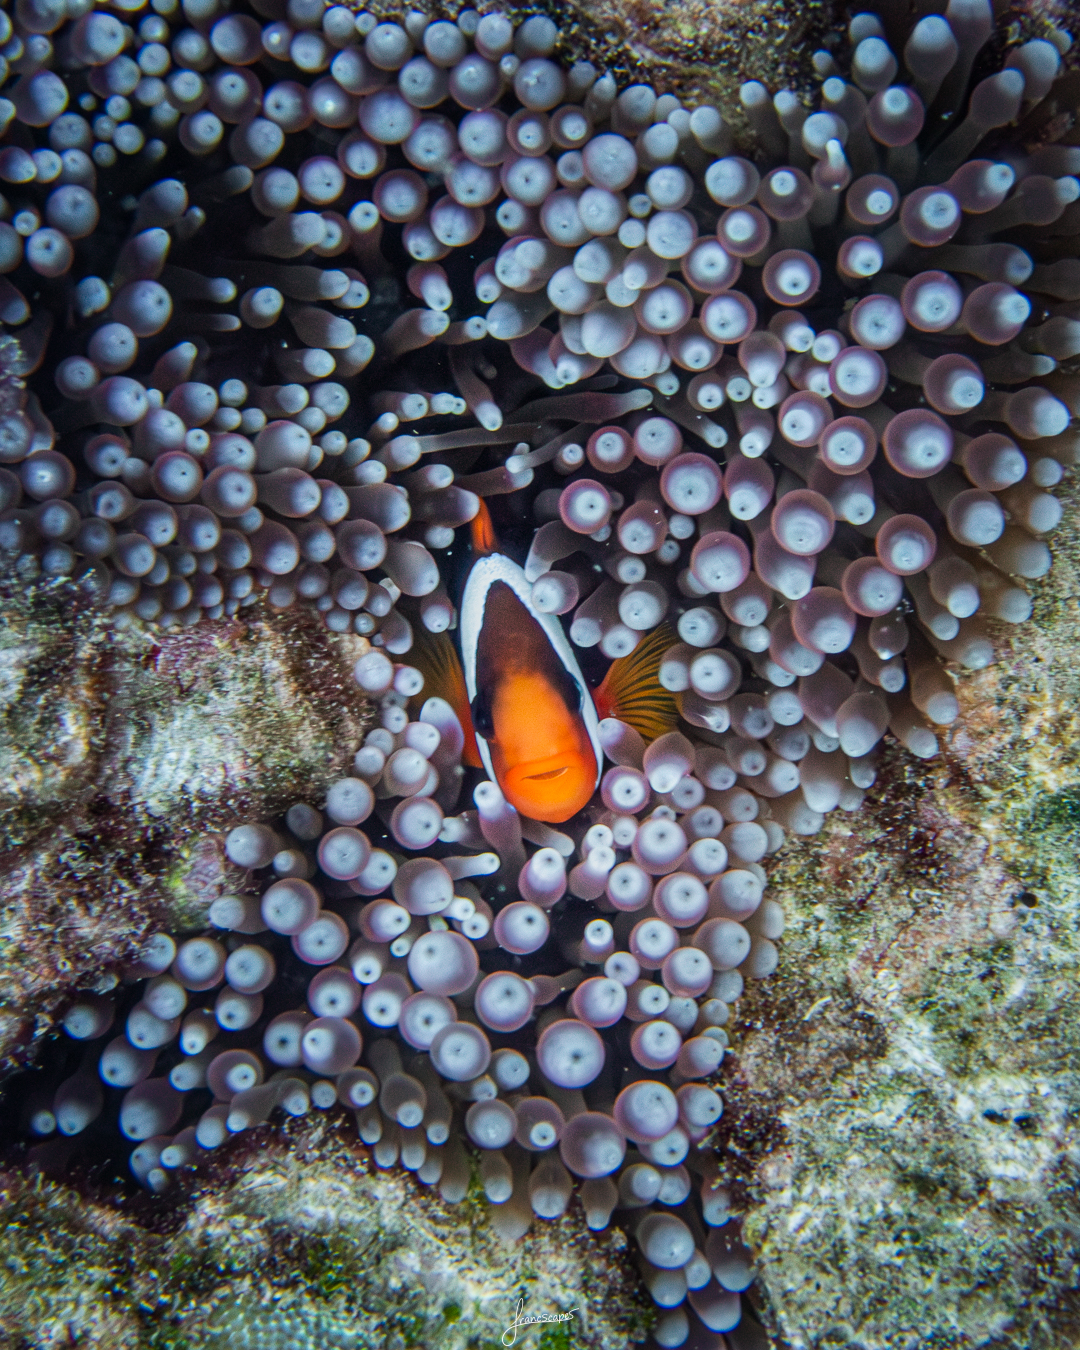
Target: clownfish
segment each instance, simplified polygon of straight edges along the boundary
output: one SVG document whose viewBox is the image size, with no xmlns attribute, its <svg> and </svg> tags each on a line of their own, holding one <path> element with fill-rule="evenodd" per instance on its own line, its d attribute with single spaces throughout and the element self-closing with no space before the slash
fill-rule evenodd
<svg viewBox="0 0 1080 1350">
<path fill-rule="evenodd" d="M 473 524 L 473 550 L 477 556 L 466 579 L 459 609 L 460 666 L 447 635 L 427 644 L 424 696 L 437 693 L 451 704 L 465 732 L 464 762 L 471 767 L 483 767 L 522 816 L 551 824 L 563 823 L 587 805 L 599 785 L 604 761 L 598 726 L 604 717 L 622 716 L 650 739 L 675 726 L 675 705 L 656 679 L 660 655 L 673 639 L 669 630 L 655 630 L 627 657 L 614 661 L 599 689 L 590 692 L 559 617 L 534 610 L 531 600 L 532 585 L 521 566 L 498 549 L 485 504 Z"/>
</svg>

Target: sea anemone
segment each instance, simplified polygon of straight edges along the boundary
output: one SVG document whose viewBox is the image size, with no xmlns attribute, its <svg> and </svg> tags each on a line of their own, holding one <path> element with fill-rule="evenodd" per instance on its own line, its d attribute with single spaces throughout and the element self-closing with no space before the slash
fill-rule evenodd
<svg viewBox="0 0 1080 1350">
<path fill-rule="evenodd" d="M 1074 354 L 1076 148 L 1030 144 L 1053 130 L 1062 33 L 1015 48 L 1004 70 L 977 83 L 955 127 L 974 53 L 993 33 L 989 5 L 966 2 L 897 35 L 909 83 L 873 14 L 851 20 L 850 83 L 832 56 L 819 52 L 820 109 L 750 81 L 740 96 L 757 141 L 757 162 L 731 154 L 732 133 L 719 113 L 555 59 L 556 25 L 464 10 L 455 23 L 410 12 L 403 25 L 317 3 L 226 14 L 215 4 L 156 7 L 133 30 L 109 11 L 39 2 L 4 20 L 11 54 L 2 178 L 13 186 L 0 229 L 6 327 L 1 542 L 26 571 L 82 575 L 123 622 L 187 623 L 233 613 L 265 594 L 271 606 L 315 605 L 332 631 L 356 631 L 397 656 L 411 649 L 415 624 L 439 632 L 455 622 L 443 552 L 479 504 L 530 487 L 537 531 L 527 565 L 538 610 L 570 615 L 573 642 L 624 656 L 669 614 L 683 640 L 664 668 L 687 721 L 717 733 L 727 695 L 717 650 L 760 696 L 809 680 L 821 735 L 860 760 L 887 723 L 914 754 L 929 755 L 955 712 L 939 657 L 977 668 L 993 657 L 985 619 L 1023 620 L 1031 605 L 1017 579 L 1042 575 L 1059 509 L 1048 492 L 1073 456 L 1071 377 L 1035 382 Z M 802 814 L 786 792 L 777 818 Z"/>
<path fill-rule="evenodd" d="M 638 1238 L 640 1272 L 662 1313 L 658 1331 L 676 1345 L 690 1333 L 687 1307 L 714 1333 L 734 1327 L 750 1274 L 710 1142 L 724 1102 L 709 1082 L 724 1060 L 729 1004 L 741 994 L 743 977 L 772 971 L 783 917 L 762 892 L 766 829 L 752 822 L 725 830 L 729 843 L 694 835 L 695 826 L 719 826 L 716 809 L 681 814 L 663 802 L 644 819 L 603 811 L 574 837 L 519 817 L 490 780 L 477 783 L 472 796 L 485 807 L 445 817 L 433 795 L 402 795 L 387 753 L 395 739 L 424 745 L 422 786 L 434 795 L 446 781 L 458 794 L 460 743 L 448 743 L 449 705 L 434 697 L 395 735 L 376 727 L 356 754 L 357 776 L 331 785 L 323 812 L 298 802 L 274 825 L 240 823 L 224 839 L 225 854 L 251 884 L 212 903 L 207 931 L 188 937 L 160 932 L 147 941 L 136 964 L 118 974 L 126 992 L 78 996 L 63 1018 L 68 1036 L 88 1046 L 79 1068 L 23 1113 L 31 1135 L 77 1137 L 108 1109 L 103 1083 L 117 1095 L 119 1131 L 134 1144 L 128 1167 L 154 1193 L 166 1190 L 179 1169 L 274 1114 L 347 1107 L 379 1167 L 401 1164 L 452 1204 L 465 1198 L 474 1166 L 496 1231 L 513 1242 L 538 1218 L 564 1215 L 576 1190 L 589 1228 L 603 1230 L 616 1212 Z M 382 721 L 400 723 L 405 696 L 383 694 Z M 436 834 L 414 843 L 412 816 L 435 818 Z M 637 838 L 656 826 L 663 834 L 631 860 Z M 417 672 L 399 665 L 397 680 L 415 685 Z M 656 863 L 672 837 L 679 850 Z"/>
<path fill-rule="evenodd" d="M 1076 460 L 1077 377 L 1055 369 L 1078 354 L 1080 148 L 1058 143 L 1073 92 L 1057 75 L 1070 39 L 1052 28 L 972 86 L 973 63 L 995 29 L 989 0 L 956 0 L 905 32 L 898 16 L 855 15 L 845 52 L 818 52 L 815 108 L 752 80 L 740 92 L 755 146 L 742 158 L 722 114 L 561 59 L 553 21 L 463 10 L 453 22 L 410 11 L 399 24 L 318 0 L 260 0 L 244 13 L 204 0 L 112 12 L 75 0 L 22 0 L 1 22 L 11 77 L 0 105 L 2 388 L 0 542 L 23 575 L 78 576 L 120 622 L 172 626 L 233 615 L 254 602 L 314 607 L 330 630 L 370 640 L 354 674 L 380 717 L 321 811 L 298 802 L 281 822 L 237 825 L 226 851 L 259 884 L 215 903 L 206 935 L 155 938 L 129 979 L 147 981 L 118 1034 L 30 1119 L 33 1132 L 76 1134 L 103 1109 L 102 1082 L 127 1090 L 120 1116 L 137 1178 L 157 1190 L 177 1166 L 272 1113 L 347 1104 L 381 1166 L 400 1160 L 451 1200 L 465 1195 L 470 1140 L 499 1232 L 564 1213 L 576 1178 L 590 1227 L 627 1208 L 665 1347 L 684 1343 L 692 1317 L 716 1334 L 733 1325 L 749 1273 L 707 1140 L 722 1107 L 708 1080 L 722 1061 L 727 1007 L 748 976 L 772 973 L 783 916 L 764 898 L 763 857 L 864 800 L 884 732 L 928 758 L 959 711 L 947 662 L 978 670 L 994 659 L 988 620 L 1024 621 L 1061 510 L 1049 491 Z M 462 721 L 421 672 L 423 637 L 453 629 L 462 535 L 485 501 L 507 546 L 522 552 L 535 612 L 562 616 L 589 678 L 654 643 L 657 690 L 673 696 L 681 727 L 645 741 L 629 715 L 599 725 L 608 760 L 597 800 L 561 831 L 519 815 L 496 782 L 465 780 Z M 68 1012 L 68 1034 L 94 1043 L 110 1026 L 109 1000 L 85 996 Z M 317 965 L 298 1010 L 295 979 Z"/>
</svg>

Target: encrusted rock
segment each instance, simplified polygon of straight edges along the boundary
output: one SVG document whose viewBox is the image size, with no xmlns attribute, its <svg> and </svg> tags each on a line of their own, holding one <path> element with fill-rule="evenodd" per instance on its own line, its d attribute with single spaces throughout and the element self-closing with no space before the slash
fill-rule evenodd
<svg viewBox="0 0 1080 1350">
<path fill-rule="evenodd" d="M 0 957 L 0 1058 L 24 1061 L 29 1043 L 52 1025 L 54 1013 L 67 993 L 128 959 L 149 927 L 165 922 L 183 928 L 204 923 L 206 910 L 231 877 L 223 852 L 206 834 L 227 828 L 241 811 L 273 815 L 299 796 L 317 796 L 341 770 L 365 723 L 365 701 L 347 671 L 366 646 L 362 639 L 335 637 L 296 614 L 267 611 L 169 635 L 115 630 L 66 581 L 6 588 L 0 606 L 0 883 L 5 941 Z"/>
<path fill-rule="evenodd" d="M 10 1236 L 5 1276 L 0 1282 L 0 1333 L 36 1346 L 74 1344 L 102 1350 L 135 1350 L 146 1345 L 187 1346 L 194 1350 L 365 1350 L 494 1345 L 523 1312 L 551 1317 L 566 1313 L 566 1339 L 548 1342 L 596 1350 L 617 1350 L 642 1341 L 653 1315 L 626 1258 L 626 1240 L 618 1229 L 591 1235 L 577 1206 L 557 1223 L 537 1224 L 521 1243 L 506 1248 L 489 1227 L 487 1203 L 475 1178 L 466 1201 L 451 1208 L 400 1170 L 378 1171 L 349 1128 L 335 1128 L 318 1112 L 287 1127 L 250 1131 L 214 1155 L 189 1192 L 165 1205 L 150 1197 L 125 1214 L 106 1199 L 80 1198 L 77 1190 L 10 1170 L 0 1173 L 0 1221 Z M 521 1327 L 518 1344 L 536 1344 L 537 1330 Z"/>
<path fill-rule="evenodd" d="M 1077 878 L 1080 776 L 1077 760 L 1077 559 L 1074 489 L 1051 576 L 1038 586 L 1033 624 L 992 669 L 957 682 L 963 710 L 940 768 L 930 771 L 892 755 L 870 810 L 838 822 L 786 854 L 770 879 L 788 920 L 780 979 L 753 986 L 740 1008 L 744 1026 L 733 1034 L 736 1068 L 727 1085 L 728 1172 L 745 1180 L 746 1236 L 758 1255 L 759 1287 L 770 1325 L 792 1350 L 851 1344 L 871 1350 L 921 1350 L 930 1346 L 1063 1347 L 1075 1343 L 1080 1314 L 1075 1291 L 1080 1265 L 1076 1218 L 1079 1031 L 1073 993 L 1080 954 L 1080 885 Z"/>
</svg>

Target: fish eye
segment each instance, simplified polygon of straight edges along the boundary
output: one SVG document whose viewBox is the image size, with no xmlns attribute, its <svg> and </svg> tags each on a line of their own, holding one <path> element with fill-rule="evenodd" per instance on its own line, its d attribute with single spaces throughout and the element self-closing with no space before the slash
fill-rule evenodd
<svg viewBox="0 0 1080 1350">
<path fill-rule="evenodd" d="M 470 704 L 473 725 L 475 732 L 487 740 L 494 739 L 494 730 L 491 701 L 486 691 L 479 691 Z"/>
<path fill-rule="evenodd" d="M 564 678 L 562 688 L 562 694 L 568 708 L 571 712 L 579 713 L 584 705 L 584 690 L 579 680 L 568 671 L 564 669 Z"/>
</svg>

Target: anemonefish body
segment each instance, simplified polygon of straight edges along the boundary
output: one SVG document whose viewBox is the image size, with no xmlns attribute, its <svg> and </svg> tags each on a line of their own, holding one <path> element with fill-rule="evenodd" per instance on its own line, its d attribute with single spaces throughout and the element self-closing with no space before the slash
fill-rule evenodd
<svg viewBox="0 0 1080 1350">
<path fill-rule="evenodd" d="M 469 575 L 462 599 L 459 622 L 465 681 L 480 758 L 511 804 L 526 817 L 551 823 L 563 822 L 587 805 L 599 782 L 602 761 L 597 712 L 565 632 L 556 617 L 533 610 L 530 585 L 522 568 L 508 557 L 495 553 L 478 559 Z"/>
<path fill-rule="evenodd" d="M 555 824 L 567 821 L 587 804 L 599 785 L 604 760 L 598 727 L 602 717 L 616 716 L 632 722 L 648 740 L 673 726 L 676 716 L 675 705 L 656 679 L 660 654 L 673 640 L 669 630 L 656 630 L 628 657 L 614 661 L 599 689 L 590 692 L 559 618 L 535 610 L 531 599 L 532 585 L 521 565 L 500 551 L 484 505 L 472 530 L 475 557 L 462 593 L 459 614 L 460 663 L 447 633 L 418 646 L 412 659 L 425 668 L 425 695 L 435 693 L 448 700 L 461 722 L 465 738 L 464 763 L 485 769 L 517 811 L 530 819 Z"/>
</svg>

